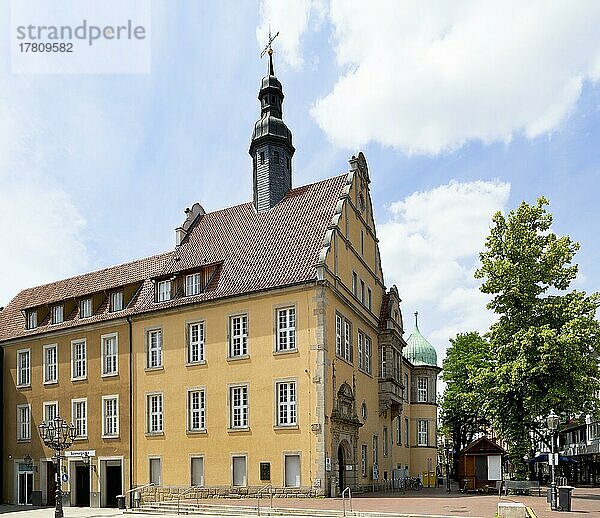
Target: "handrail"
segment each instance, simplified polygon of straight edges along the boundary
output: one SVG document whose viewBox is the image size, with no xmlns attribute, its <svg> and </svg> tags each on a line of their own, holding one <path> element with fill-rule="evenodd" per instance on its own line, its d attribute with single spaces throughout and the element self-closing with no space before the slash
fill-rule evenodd
<svg viewBox="0 0 600 518">
<path fill-rule="evenodd" d="M 135 487 L 123 493 L 123 496 L 128 495 L 126 494 L 148 487 L 156 485 L 152 482 L 141 486 Z"/>
<path fill-rule="evenodd" d="M 260 495 L 267 489 L 269 489 L 270 497 L 270 504 L 271 510 L 273 507 L 273 493 L 272 488 L 273 490 L 272 484 L 268 484 L 264 486 L 257 492 L 256 496 L 257 498 L 257 516 L 260 516 Z"/>
<path fill-rule="evenodd" d="M 348 492 L 350 505 L 350 511 L 353 512 L 352 501 L 352 496 L 351 489 L 348 485 L 342 492 L 343 508 L 343 515 L 345 518 L 346 514 L 346 504 L 345 493 Z"/>
<path fill-rule="evenodd" d="M 192 486 L 188 488 L 183 492 L 178 494 L 177 503 L 177 515 L 181 514 L 180 513 L 180 503 L 181 497 L 189 493 L 194 490 L 198 490 L 197 489 L 202 486 Z M 198 499 L 196 499 L 196 503 L 198 504 Z"/>
<path fill-rule="evenodd" d="M 117 496 L 121 496 L 125 498 L 127 494 L 133 493 L 134 491 L 138 491 L 147 487 L 153 486 L 156 484 L 152 483 L 149 483 L 144 485 L 136 487 L 133 488 L 124 492 L 123 493 L 123 494 Z M 130 508 L 133 508 L 133 502 L 130 502 Z"/>
</svg>

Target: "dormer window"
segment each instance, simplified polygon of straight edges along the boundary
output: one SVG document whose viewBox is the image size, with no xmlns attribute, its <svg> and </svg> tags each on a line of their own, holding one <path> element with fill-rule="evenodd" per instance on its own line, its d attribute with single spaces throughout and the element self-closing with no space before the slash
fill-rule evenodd
<svg viewBox="0 0 600 518">
<path fill-rule="evenodd" d="M 87 318 L 92 316 L 92 299 L 93 298 L 90 297 L 80 300 L 80 310 L 79 314 L 80 318 Z"/>
<path fill-rule="evenodd" d="M 123 309 L 123 293 L 121 290 L 113 292 L 110 295 L 110 311 L 112 312 L 119 311 Z"/>
<path fill-rule="evenodd" d="M 52 307 L 52 324 L 58 324 L 63 322 L 64 320 L 64 306 L 61 304 Z"/>
<path fill-rule="evenodd" d="M 35 310 L 28 310 L 26 314 L 27 314 L 27 329 L 33 329 L 37 327 L 37 310 L 33 309 Z"/>
<path fill-rule="evenodd" d="M 186 276 L 186 296 L 198 295 L 201 291 L 201 273 L 195 273 Z"/>
<path fill-rule="evenodd" d="M 157 282 L 157 301 L 160 302 L 167 301 L 171 299 L 171 280 L 165 280 Z"/>
</svg>

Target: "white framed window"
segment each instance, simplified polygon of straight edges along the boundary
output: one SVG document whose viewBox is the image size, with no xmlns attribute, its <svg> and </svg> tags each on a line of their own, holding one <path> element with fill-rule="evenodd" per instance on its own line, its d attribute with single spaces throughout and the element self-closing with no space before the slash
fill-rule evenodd
<svg viewBox="0 0 600 518">
<path fill-rule="evenodd" d="M 26 314 L 27 316 L 27 329 L 33 329 L 37 327 L 37 310 L 33 309 L 32 310 L 28 310 Z"/>
<path fill-rule="evenodd" d="M 366 300 L 365 297 L 365 283 L 361 278 L 360 283 L 360 300 L 363 305 L 365 305 Z"/>
<path fill-rule="evenodd" d="M 80 318 L 87 318 L 92 316 L 92 299 L 93 298 L 89 297 L 87 298 L 81 299 L 79 305 L 80 308 L 79 315 Z"/>
<path fill-rule="evenodd" d="M 355 297 L 357 296 L 358 288 L 358 278 L 356 272 L 353 271 L 352 274 L 352 293 Z"/>
<path fill-rule="evenodd" d="M 276 351 L 287 351 L 296 349 L 296 311 L 294 307 L 277 309 L 277 340 Z"/>
<path fill-rule="evenodd" d="M 364 256 L 364 232 L 361 228 L 361 237 L 360 242 L 361 256 Z M 363 210 L 361 207 L 361 211 Z"/>
<path fill-rule="evenodd" d="M 418 434 L 417 438 L 418 440 L 418 446 L 428 446 L 428 420 L 418 420 L 418 431 L 417 429 Z"/>
<path fill-rule="evenodd" d="M 157 283 L 157 301 L 160 302 L 167 301 L 171 299 L 171 280 L 164 280 Z"/>
<path fill-rule="evenodd" d="M 75 426 L 75 434 L 76 438 L 87 438 L 87 398 L 83 398 L 79 399 L 72 399 L 72 421 Z"/>
<path fill-rule="evenodd" d="M 409 399 L 410 390 L 409 383 L 409 378 L 408 374 L 405 373 L 404 376 L 404 398 L 408 403 Z"/>
<path fill-rule="evenodd" d="M 52 306 L 51 312 L 52 324 L 58 324 L 63 322 L 64 320 L 64 306 L 61 304 L 60 304 Z"/>
<path fill-rule="evenodd" d="M 385 345 L 381 347 L 380 369 L 380 376 L 381 378 L 385 378 L 387 374 L 387 358 L 386 353 L 387 353 Z"/>
<path fill-rule="evenodd" d="M 409 447 L 410 430 L 409 423 L 409 418 L 405 418 L 405 447 Z"/>
<path fill-rule="evenodd" d="M 43 370 L 44 382 L 45 384 L 56 383 L 58 380 L 58 359 L 57 354 L 58 348 L 57 344 L 43 345 Z"/>
<path fill-rule="evenodd" d="M 58 410 L 58 401 L 52 401 L 48 402 L 43 402 L 43 420 L 47 422 L 55 419 L 59 415 Z"/>
<path fill-rule="evenodd" d="M 163 365 L 162 358 L 162 329 L 155 329 L 147 331 L 147 368 L 158 368 Z"/>
<path fill-rule="evenodd" d="M 31 380 L 31 353 L 30 349 L 23 349 L 17 351 L 17 387 L 26 387 L 30 386 Z"/>
<path fill-rule="evenodd" d="M 358 331 L 358 351 L 359 369 L 360 369 L 369 374 L 371 374 L 372 368 L 372 362 L 371 358 L 372 352 L 372 343 L 370 337 L 365 334 L 361 331 Z"/>
<path fill-rule="evenodd" d="M 383 427 L 382 440 L 382 452 L 384 457 L 388 457 L 388 439 L 389 441 L 388 434 L 388 429 L 387 427 Z"/>
<path fill-rule="evenodd" d="M 368 335 L 364 335 L 364 345 L 365 371 L 370 374 L 372 373 L 372 343 L 371 339 Z"/>
<path fill-rule="evenodd" d="M 200 456 L 196 457 L 191 457 L 190 462 L 191 479 L 190 480 L 192 486 L 204 486 L 204 457 Z"/>
<path fill-rule="evenodd" d="M 402 441 L 402 439 L 401 418 L 400 417 L 396 417 L 396 441 L 397 445 L 401 445 Z"/>
<path fill-rule="evenodd" d="M 206 407 L 205 390 L 203 389 L 188 390 L 188 431 L 195 432 L 206 430 Z"/>
<path fill-rule="evenodd" d="M 352 340 L 351 342 L 352 332 L 351 324 L 348 320 L 344 320 L 344 343 L 343 356 L 347 361 L 352 362 L 353 358 L 352 357 Z"/>
<path fill-rule="evenodd" d="M 336 355 L 340 357 L 342 356 L 342 343 L 343 323 L 343 318 L 340 314 L 336 314 Z"/>
<path fill-rule="evenodd" d="M 346 319 L 341 315 L 336 313 L 336 355 L 351 363 L 353 362 L 352 339 L 352 325 L 350 321 Z"/>
<path fill-rule="evenodd" d="M 77 380 L 86 379 L 87 375 L 87 352 L 86 339 L 74 340 L 71 343 L 71 374 L 72 380 Z"/>
<path fill-rule="evenodd" d="M 372 291 L 370 287 L 368 287 L 367 290 L 367 306 L 369 310 L 372 310 Z"/>
<path fill-rule="evenodd" d="M 418 377 L 417 382 L 417 402 L 427 402 L 428 383 L 428 379 L 425 377 Z"/>
<path fill-rule="evenodd" d="M 367 462 L 368 448 L 367 444 L 362 444 L 361 447 L 361 473 L 362 477 L 366 477 L 367 475 Z"/>
<path fill-rule="evenodd" d="M 201 273 L 194 273 L 186 276 L 186 285 L 185 283 L 186 296 L 198 295 L 201 291 Z"/>
<path fill-rule="evenodd" d="M 103 437 L 117 437 L 119 434 L 119 400 L 118 395 L 102 396 L 102 406 L 103 416 L 102 433 Z"/>
<path fill-rule="evenodd" d="M 150 482 L 157 486 L 160 486 L 162 477 L 161 470 L 161 458 L 149 458 L 149 476 Z"/>
<path fill-rule="evenodd" d="M 110 292 L 110 311 L 112 312 L 121 311 L 123 308 L 123 293 L 122 289 L 117 291 Z"/>
<path fill-rule="evenodd" d="M 194 323 L 189 323 L 187 326 L 188 352 L 188 363 L 201 363 L 205 361 L 205 333 L 204 322 L 196 322 Z"/>
<path fill-rule="evenodd" d="M 291 426 L 297 424 L 297 399 L 296 382 L 294 381 L 276 382 L 277 404 L 277 426 Z"/>
<path fill-rule="evenodd" d="M 28 403 L 23 405 L 17 405 L 17 440 L 22 441 L 29 441 L 31 438 L 31 407 Z"/>
<path fill-rule="evenodd" d="M 118 374 L 118 333 L 110 333 L 112 334 L 102 335 L 101 338 L 102 364 L 102 376 L 109 376 Z"/>
<path fill-rule="evenodd" d="M 373 463 L 374 465 L 378 465 L 378 437 L 377 435 L 373 435 L 372 439 L 373 445 Z"/>
<path fill-rule="evenodd" d="M 248 427 L 248 385 L 242 385 L 240 386 L 230 386 L 230 429 L 244 428 Z"/>
<path fill-rule="evenodd" d="M 156 394 L 151 394 L 147 395 L 147 429 L 148 433 L 163 433 L 163 396 L 160 392 Z"/>
<path fill-rule="evenodd" d="M 230 349 L 229 354 L 231 358 L 236 357 L 248 355 L 247 340 L 248 327 L 247 322 L 247 316 L 246 314 L 230 317 Z"/>
</svg>

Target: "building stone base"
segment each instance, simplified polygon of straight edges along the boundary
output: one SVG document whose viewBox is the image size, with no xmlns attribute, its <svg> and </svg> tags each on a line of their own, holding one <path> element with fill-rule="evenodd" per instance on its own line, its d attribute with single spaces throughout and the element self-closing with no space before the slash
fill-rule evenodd
<svg viewBox="0 0 600 518">
<path fill-rule="evenodd" d="M 249 487 L 233 487 L 229 486 L 207 487 L 199 487 L 193 490 L 189 487 L 169 486 L 160 486 L 156 487 L 149 487 L 140 489 L 141 503 L 146 503 L 168 501 L 176 501 L 180 498 L 181 502 L 189 503 L 200 499 L 237 498 L 256 498 L 263 486 Z M 273 498 L 308 498 L 321 497 L 325 496 L 323 488 L 302 487 L 298 488 L 280 487 L 273 487 Z M 270 499 L 269 493 L 263 490 L 259 497 L 262 499 Z"/>
</svg>

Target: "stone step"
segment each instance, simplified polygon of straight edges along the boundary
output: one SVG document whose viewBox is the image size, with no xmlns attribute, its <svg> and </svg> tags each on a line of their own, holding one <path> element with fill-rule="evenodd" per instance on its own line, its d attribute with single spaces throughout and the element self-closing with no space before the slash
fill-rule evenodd
<svg viewBox="0 0 600 518">
<path fill-rule="evenodd" d="M 186 515 L 209 515 L 214 516 L 243 518 L 257 515 L 257 506 L 239 506 L 212 504 L 200 504 L 180 503 L 179 514 Z M 328 509 L 273 508 L 261 504 L 260 516 L 275 516 L 280 517 L 291 516 L 298 517 L 335 518 L 344 516 L 340 501 L 340 510 Z M 126 514 L 132 514 L 172 515 L 177 514 L 177 502 L 173 501 L 163 502 L 147 503 L 138 509 L 127 509 Z M 346 509 L 346 516 L 360 518 L 388 518 L 392 517 L 413 518 L 423 518 L 425 515 L 356 511 Z M 450 518 L 442 515 L 427 515 L 427 518 Z"/>
</svg>

